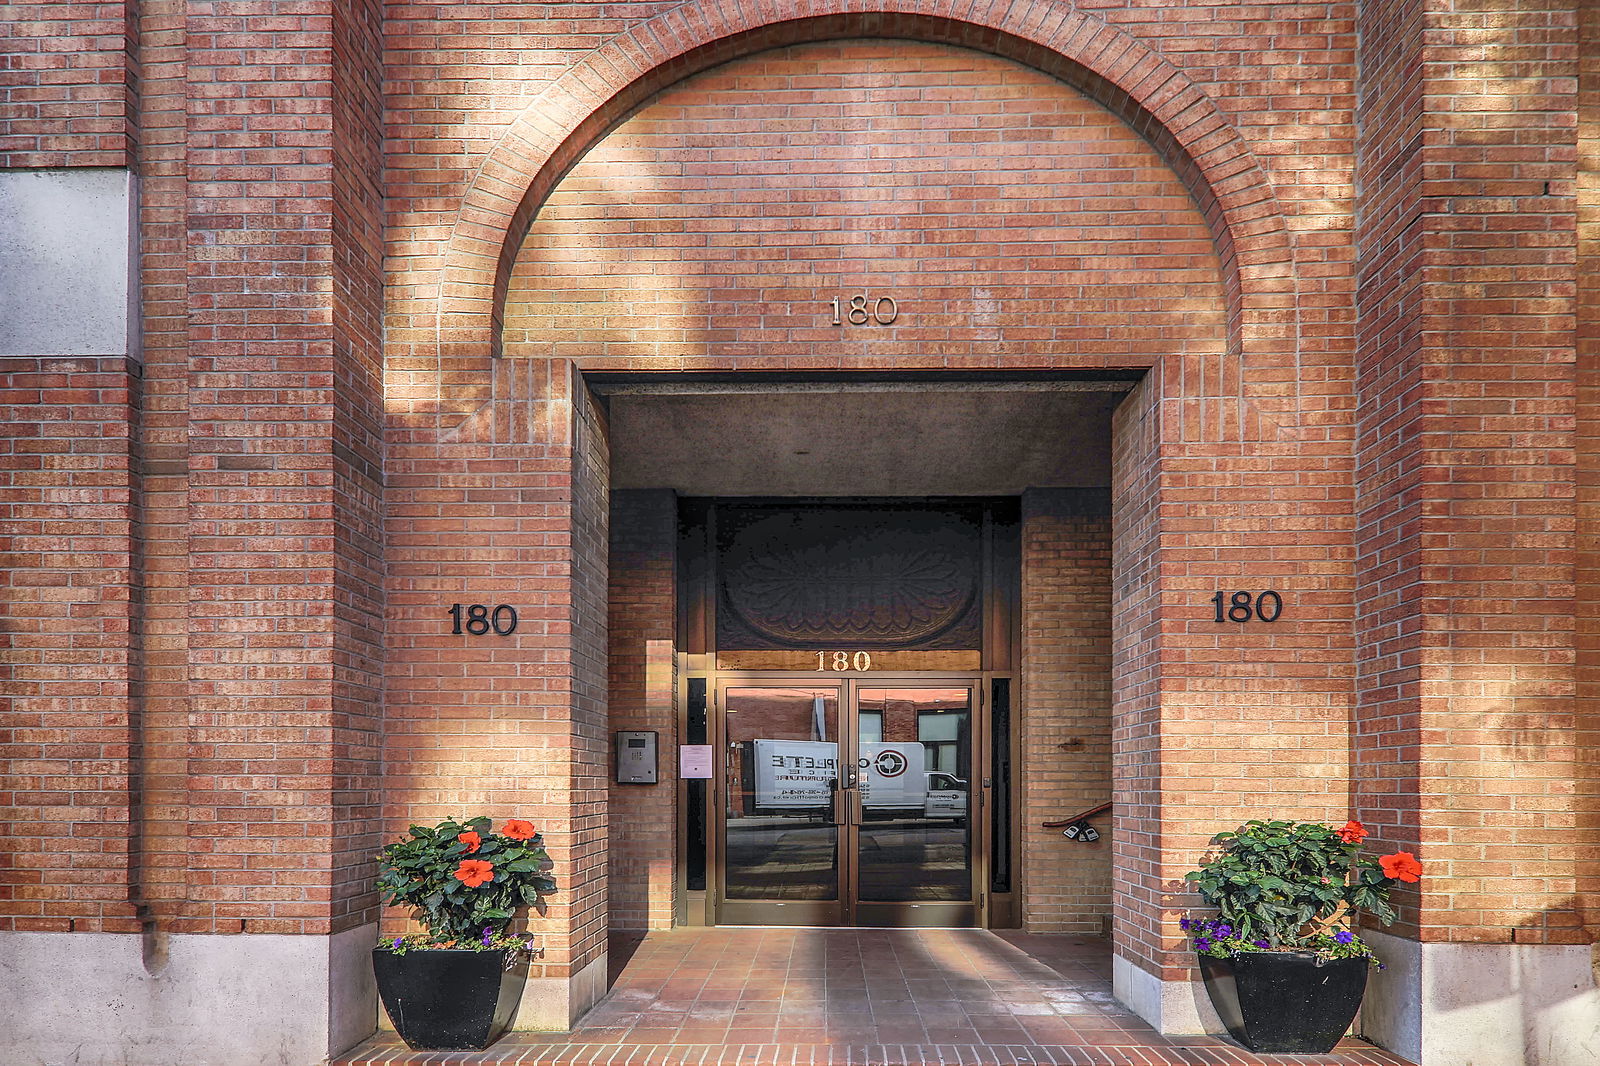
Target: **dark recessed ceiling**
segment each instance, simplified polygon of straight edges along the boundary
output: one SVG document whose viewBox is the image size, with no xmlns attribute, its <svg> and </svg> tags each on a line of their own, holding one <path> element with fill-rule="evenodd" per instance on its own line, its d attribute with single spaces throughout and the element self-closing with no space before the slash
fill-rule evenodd
<svg viewBox="0 0 1600 1066">
<path fill-rule="evenodd" d="M 865 496 L 1014 495 L 1029 487 L 1102 487 L 1110 485 L 1110 418 L 1128 383 L 1087 383 L 1034 390 L 1011 387 L 893 387 L 831 391 L 823 384 L 696 393 L 620 392 L 609 395 L 613 489 L 669 488 L 693 496 Z"/>
</svg>

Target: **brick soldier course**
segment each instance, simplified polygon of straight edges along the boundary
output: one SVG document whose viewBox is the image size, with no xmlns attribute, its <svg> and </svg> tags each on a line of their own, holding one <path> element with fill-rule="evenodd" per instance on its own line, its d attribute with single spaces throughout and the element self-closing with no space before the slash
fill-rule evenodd
<svg viewBox="0 0 1600 1066">
<path fill-rule="evenodd" d="M 1370 1040 L 1420 1064 L 1588 1064 L 1600 1046 L 1600 997 L 1593 974 L 1600 832 L 1597 399 L 1600 377 L 1600 6 L 1582 0 L 1219 4 L 922 1 L 540 4 L 145 0 L 9 5 L 0 73 L 0 551 L 4 551 L 0 983 L 32 1008 L 4 1036 L 4 1061 L 173 1062 L 173 1047 L 207 1047 L 207 1062 L 318 1062 L 364 1041 L 376 1023 L 365 951 L 401 919 L 376 904 L 373 852 L 411 823 L 480 811 L 535 820 L 546 836 L 560 890 L 533 925 L 544 939 L 521 1024 L 565 1029 L 604 995 L 610 931 L 662 930 L 684 921 L 679 789 L 610 785 L 612 730 L 658 729 L 671 782 L 684 664 L 673 491 L 612 484 L 623 464 L 597 383 L 621 373 L 726 384 L 808 375 L 807 387 L 869 387 L 895 373 L 1023 383 L 1105 371 L 1138 378 L 1099 431 L 1110 471 L 1021 493 L 1019 920 L 1025 933 L 1111 932 L 1116 997 L 1163 1033 L 1205 1028 L 1176 919 L 1196 901 L 1173 886 L 1214 832 L 1255 816 L 1363 820 L 1379 849 L 1416 852 L 1427 876 L 1399 893 L 1361 1023 Z M 516 633 L 489 641 L 450 634 L 455 602 L 515 605 Z M 828 301 L 857 291 L 895 296 L 899 317 L 864 330 L 830 324 Z M 1117 806 L 1100 843 L 1079 846 L 1038 825 L 1109 796 Z M 1216 625 L 1213 595 L 1278 590 L 1279 621 Z"/>
</svg>

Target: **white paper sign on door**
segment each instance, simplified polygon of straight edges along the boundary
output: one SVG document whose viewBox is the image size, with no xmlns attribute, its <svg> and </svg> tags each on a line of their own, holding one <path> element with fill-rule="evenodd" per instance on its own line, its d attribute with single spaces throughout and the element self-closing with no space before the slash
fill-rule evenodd
<svg viewBox="0 0 1600 1066">
<path fill-rule="evenodd" d="M 712 745 L 679 745 L 680 762 L 679 775 L 681 779 L 710 779 L 712 775 Z"/>
</svg>

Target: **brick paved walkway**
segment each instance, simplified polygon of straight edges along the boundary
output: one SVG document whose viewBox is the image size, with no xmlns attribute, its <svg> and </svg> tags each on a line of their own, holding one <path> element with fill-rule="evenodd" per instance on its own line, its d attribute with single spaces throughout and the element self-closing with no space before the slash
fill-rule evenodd
<svg viewBox="0 0 1600 1066">
<path fill-rule="evenodd" d="M 651 933 L 626 963 L 609 994 L 570 1033 L 513 1033 L 485 1052 L 412 1052 L 386 1031 L 331 1066 L 376 1066 L 459 1063 L 487 1066 L 876 1066 L 1057 1064 L 1079 1066 L 1407 1066 L 1404 1061 L 1361 1041 L 1348 1040 L 1329 1055 L 1256 1055 L 1218 1037 L 1162 1037 L 1114 1001 L 1110 992 L 1110 953 L 1100 939 L 969 930 L 819 930 L 718 928 Z"/>
</svg>

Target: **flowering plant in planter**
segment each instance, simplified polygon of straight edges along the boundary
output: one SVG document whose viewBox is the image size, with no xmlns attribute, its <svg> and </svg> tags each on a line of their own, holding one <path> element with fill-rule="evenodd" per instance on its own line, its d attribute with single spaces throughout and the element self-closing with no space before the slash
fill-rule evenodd
<svg viewBox="0 0 1600 1066">
<path fill-rule="evenodd" d="M 1212 838 L 1217 848 L 1200 868 L 1184 876 L 1220 915 L 1179 923 L 1192 936 L 1208 996 L 1229 1033 L 1250 1049 L 1263 1052 L 1324 1053 L 1332 1049 L 1348 1029 L 1360 1005 L 1373 952 L 1351 929 L 1363 909 L 1388 925 L 1396 915 L 1387 898 L 1393 882 L 1419 881 L 1421 867 L 1412 853 L 1399 852 L 1376 859 L 1359 855 L 1367 830 L 1353 819 L 1337 830 L 1321 824 L 1257 820 Z"/>
<path fill-rule="evenodd" d="M 381 942 L 371 953 L 379 994 L 394 1028 L 409 1047 L 419 1050 L 469 1050 L 486 1048 L 513 1023 L 526 981 L 532 941 L 505 932 L 519 906 L 535 905 L 556 887 L 548 875 L 549 859 L 536 830 L 530 822 L 511 818 L 495 833 L 490 818 L 481 816 L 459 822 L 449 818 L 433 827 L 411 826 L 407 838 L 381 849 L 377 886 L 383 903 L 410 907 L 425 930 Z"/>
<path fill-rule="evenodd" d="M 1211 842 L 1219 849 L 1198 869 L 1185 875 L 1206 902 L 1220 911 L 1218 918 L 1181 920 L 1199 954 L 1225 958 L 1257 951 L 1305 951 L 1324 959 L 1372 958 L 1372 952 L 1351 929 L 1360 911 L 1366 911 L 1388 926 L 1396 917 L 1387 897 L 1394 882 L 1418 882 L 1422 868 L 1412 853 L 1400 852 L 1376 858 L 1359 855 L 1367 830 L 1353 819 L 1338 829 L 1316 823 L 1253 820 L 1231 832 L 1218 833 Z"/>
<path fill-rule="evenodd" d="M 516 819 L 507 820 L 498 832 L 491 832 L 491 818 L 480 816 L 460 822 L 448 818 L 434 827 L 411 826 L 408 838 L 389 845 L 380 851 L 377 887 L 384 904 L 409 907 L 426 932 L 397 937 L 379 946 L 399 954 L 419 948 L 464 948 L 482 951 L 525 946 L 525 940 L 504 933 L 519 906 L 536 904 L 557 887 L 547 873 L 551 862 L 532 823 Z"/>
</svg>

